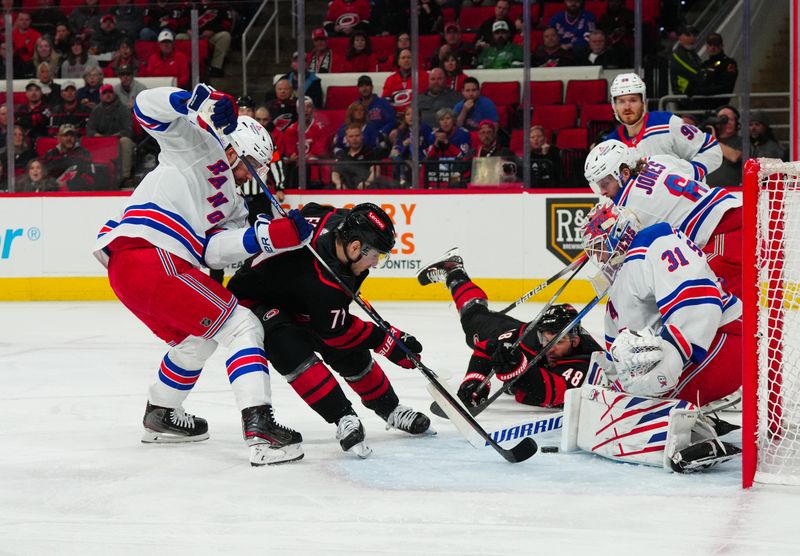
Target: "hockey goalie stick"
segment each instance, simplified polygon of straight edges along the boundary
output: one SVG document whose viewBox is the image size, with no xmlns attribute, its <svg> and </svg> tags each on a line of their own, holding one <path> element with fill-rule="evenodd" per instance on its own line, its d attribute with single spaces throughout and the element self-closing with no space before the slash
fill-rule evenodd
<svg viewBox="0 0 800 556">
<path fill-rule="evenodd" d="M 537 452 L 538 446 L 532 438 L 527 437 L 514 446 L 508 449 L 502 447 L 490 437 L 488 433 L 477 423 L 464 406 L 459 403 L 439 381 L 436 373 L 425 365 L 421 361 L 405 344 L 399 337 L 394 335 L 388 325 L 368 301 L 352 290 L 328 265 L 321 256 L 309 243 L 306 246 L 319 263 L 333 278 L 342 289 L 360 306 L 379 328 L 393 338 L 397 345 L 429 381 L 429 391 L 437 392 L 437 399 L 443 401 L 443 406 L 451 410 L 451 420 L 463 434 L 465 430 L 471 429 L 481 437 L 505 459 L 511 463 L 515 463 L 527 460 Z M 286 218 L 286 212 L 257 173 L 246 157 L 242 155 L 240 159 L 245 165 L 278 212 Z"/>
<path fill-rule="evenodd" d="M 543 316 L 552 306 L 570 282 L 588 260 L 584 255 L 581 262 L 581 258 L 577 259 L 570 265 L 527 294 L 526 295 L 535 295 L 537 289 L 540 291 L 553 282 L 572 268 L 573 272 L 528 325 L 528 329 L 531 327 L 536 327 Z M 443 410 L 435 400 L 430 407 L 430 411 L 435 415 L 442 418 L 449 418 Z M 492 369 L 475 391 L 479 391 L 487 385 L 496 372 Z M 506 309 L 510 309 L 521 303 L 525 296 L 518 302 L 516 302 Z"/>
<path fill-rule="evenodd" d="M 554 282 L 568 273 L 573 271 L 571 276 L 567 280 L 566 285 L 582 268 L 588 260 L 585 253 L 554 275 L 538 285 L 505 308 L 498 312 L 502 314 L 506 314 L 516 307 L 524 303 L 531 298 L 545 289 Z M 563 286 L 559 292 L 563 291 Z"/>
</svg>

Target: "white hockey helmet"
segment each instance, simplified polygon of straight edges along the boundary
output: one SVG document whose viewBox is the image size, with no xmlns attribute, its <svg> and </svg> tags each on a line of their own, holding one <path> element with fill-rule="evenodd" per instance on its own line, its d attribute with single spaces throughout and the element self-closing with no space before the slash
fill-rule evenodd
<svg viewBox="0 0 800 556">
<path fill-rule="evenodd" d="M 618 207 L 610 200 L 606 199 L 601 201 L 589 212 L 582 230 L 582 245 L 587 254 L 600 269 L 600 274 L 592 278 L 592 282 L 598 293 L 614 280 L 616 274 L 624 261 L 625 255 L 641 226 L 634 212 L 626 207 Z"/>
<path fill-rule="evenodd" d="M 248 161 L 255 170 L 262 181 L 266 180 L 275 152 L 274 144 L 269 133 L 261 124 L 251 117 L 247 116 L 239 116 L 236 129 L 225 137 L 236 152 L 240 159 L 246 157 Z"/>
<path fill-rule="evenodd" d="M 584 175 L 595 194 L 602 195 L 598 182 L 609 175 L 613 177 L 622 185 L 623 181 L 620 168 L 623 163 L 632 169 L 636 166 L 637 153 L 635 149 L 630 148 L 620 141 L 614 139 L 610 139 L 596 145 L 586 157 L 584 169 Z"/>
<path fill-rule="evenodd" d="M 610 87 L 610 95 L 612 107 L 616 118 L 619 120 L 616 110 L 615 99 L 619 96 L 633 94 L 640 94 L 644 107 L 644 113 L 647 113 L 646 86 L 643 80 L 636 73 L 624 73 L 616 76 L 613 81 Z"/>
</svg>

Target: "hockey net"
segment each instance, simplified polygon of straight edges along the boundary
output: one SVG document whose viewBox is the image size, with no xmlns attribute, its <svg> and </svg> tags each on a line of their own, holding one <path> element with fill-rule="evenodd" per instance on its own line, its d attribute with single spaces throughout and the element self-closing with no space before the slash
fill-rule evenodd
<svg viewBox="0 0 800 556">
<path fill-rule="evenodd" d="M 787 163 L 771 159 L 748 160 L 745 171 L 744 223 L 745 238 L 743 247 L 745 324 L 744 351 L 750 361 L 745 361 L 743 378 L 744 396 L 743 423 L 743 486 L 748 487 L 754 482 L 800 485 L 800 162 Z"/>
</svg>

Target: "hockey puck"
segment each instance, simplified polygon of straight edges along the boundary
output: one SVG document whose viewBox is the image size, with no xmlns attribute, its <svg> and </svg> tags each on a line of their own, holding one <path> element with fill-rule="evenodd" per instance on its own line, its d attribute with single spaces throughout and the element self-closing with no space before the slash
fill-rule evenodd
<svg viewBox="0 0 800 556">
<path fill-rule="evenodd" d="M 543 453 L 555 453 L 559 452 L 559 447 L 557 446 L 541 446 L 539 450 Z"/>
</svg>

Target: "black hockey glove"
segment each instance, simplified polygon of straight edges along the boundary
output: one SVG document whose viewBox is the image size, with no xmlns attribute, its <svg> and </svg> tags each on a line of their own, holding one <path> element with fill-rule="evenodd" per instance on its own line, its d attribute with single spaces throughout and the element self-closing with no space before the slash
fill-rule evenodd
<svg viewBox="0 0 800 556">
<path fill-rule="evenodd" d="M 492 354 L 491 357 L 492 367 L 495 371 L 499 379 L 505 382 L 514 378 L 524 373 L 528 363 L 528 360 L 522 349 L 518 347 L 514 349 L 514 342 L 507 340 L 497 340 L 499 341 L 487 343 L 487 352 Z"/>
<path fill-rule="evenodd" d="M 490 384 L 488 383 L 480 389 L 481 384 L 486 377 L 482 374 L 473 372 L 466 374 L 458 390 L 457 394 L 459 398 L 467 407 L 477 407 L 486 401 L 490 392 Z"/>
<path fill-rule="evenodd" d="M 423 348 L 420 342 L 414 336 L 390 326 L 391 334 L 387 334 L 383 342 L 374 352 L 384 356 L 388 359 L 402 368 L 411 369 L 415 367 L 414 363 L 409 358 L 404 350 L 399 347 L 395 338 L 399 338 L 408 349 L 416 355 L 418 359 Z"/>
</svg>

